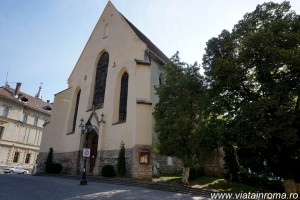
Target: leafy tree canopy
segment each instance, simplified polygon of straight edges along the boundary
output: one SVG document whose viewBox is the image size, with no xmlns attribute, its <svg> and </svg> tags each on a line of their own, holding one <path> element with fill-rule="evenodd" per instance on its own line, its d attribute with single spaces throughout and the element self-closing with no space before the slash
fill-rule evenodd
<svg viewBox="0 0 300 200">
<path fill-rule="evenodd" d="M 239 162 L 244 168 L 248 168 L 259 173 L 266 173 L 266 170 L 275 175 L 284 177 L 295 176 L 295 168 L 300 158 L 300 30 L 300 16 L 290 10 L 290 2 L 284 2 L 280 4 L 270 2 L 257 6 L 253 12 L 247 14 L 236 24 L 231 32 L 225 30 L 217 37 L 210 39 L 207 43 L 206 52 L 203 58 L 203 65 L 209 90 L 209 96 L 211 103 L 209 110 L 221 119 L 223 123 L 221 123 L 224 136 L 223 145 L 234 145 L 237 149 Z"/>
<path fill-rule="evenodd" d="M 183 161 L 184 165 L 190 167 L 193 161 L 193 156 L 195 152 L 195 148 L 194 144 L 197 136 L 198 127 L 201 120 L 201 116 L 199 112 L 201 104 L 199 103 L 203 98 L 204 89 L 203 88 L 203 78 L 199 73 L 199 68 L 197 64 L 189 65 L 180 61 L 178 51 L 171 59 L 170 63 L 164 66 L 164 82 L 155 88 L 156 92 L 159 97 L 159 102 L 155 105 L 155 110 L 153 114 L 155 119 L 155 130 L 158 136 L 159 141 L 158 146 L 160 153 L 171 156 L 175 156 L 179 158 Z"/>
</svg>

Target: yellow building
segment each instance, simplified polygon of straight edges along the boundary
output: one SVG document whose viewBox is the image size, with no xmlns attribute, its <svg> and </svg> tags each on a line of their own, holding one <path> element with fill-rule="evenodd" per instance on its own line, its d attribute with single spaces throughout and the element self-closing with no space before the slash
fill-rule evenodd
<svg viewBox="0 0 300 200">
<path fill-rule="evenodd" d="M 154 121 L 152 115 L 154 105 L 158 102 L 158 98 L 153 87 L 161 82 L 162 74 L 162 66 L 169 61 L 168 57 L 159 49 L 115 8 L 109 0 L 68 80 L 68 88 L 55 95 L 54 104 L 50 124 L 46 127 L 42 140 L 38 163 L 38 171 L 44 171 L 45 163 L 50 147 L 54 150 L 53 160 L 62 164 L 64 173 L 80 174 L 82 170 L 83 164 L 82 150 L 85 145 L 85 134 L 81 134 L 80 124 L 91 123 L 91 128 L 87 131 L 88 137 L 88 146 L 90 153 L 87 164 L 87 173 L 100 174 L 103 165 L 108 164 L 116 165 L 121 142 L 125 142 L 126 153 L 127 175 L 136 178 L 152 178 L 153 167 L 162 169 L 181 170 L 180 162 L 176 159 L 156 156 L 153 151 L 153 145 L 156 139 L 154 131 Z"/>
<path fill-rule="evenodd" d="M 52 104 L 41 99 L 41 86 L 35 98 L 34 97 L 20 91 L 21 83 L 17 83 L 16 88 L 12 88 L 7 85 L 0 87 L 0 166 L 21 166 L 28 169 L 32 168 L 36 162 L 36 159 L 39 152 L 42 135 L 43 127 L 50 119 L 50 111 L 52 108 Z"/>
</svg>

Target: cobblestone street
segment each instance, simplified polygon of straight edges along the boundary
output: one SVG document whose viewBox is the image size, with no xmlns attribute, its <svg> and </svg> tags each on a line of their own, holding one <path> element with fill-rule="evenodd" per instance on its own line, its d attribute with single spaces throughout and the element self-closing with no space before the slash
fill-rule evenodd
<svg viewBox="0 0 300 200">
<path fill-rule="evenodd" d="M 19 174 L 0 174 L 0 200 L 55 200 L 70 199 L 74 200 L 79 199 L 85 199 L 89 200 L 100 199 L 141 199 L 145 200 L 176 199 L 185 200 L 193 199 L 197 200 L 208 199 L 202 197 L 192 196 L 184 194 L 155 190 L 129 186 L 90 182 L 85 186 L 80 186 L 78 182 L 80 181 L 62 178 L 41 176 L 35 176 Z"/>
</svg>

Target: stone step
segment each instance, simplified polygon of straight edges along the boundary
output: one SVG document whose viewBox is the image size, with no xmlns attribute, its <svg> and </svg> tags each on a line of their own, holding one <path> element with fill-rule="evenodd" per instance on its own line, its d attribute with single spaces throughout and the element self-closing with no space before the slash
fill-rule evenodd
<svg viewBox="0 0 300 200">
<path fill-rule="evenodd" d="M 96 176 L 90 176 L 92 177 L 87 177 L 88 181 L 94 182 L 98 182 L 110 184 L 124 185 L 131 186 L 141 187 L 149 189 L 161 190 L 166 191 L 175 192 L 184 194 L 197 195 L 210 198 L 211 196 L 212 191 L 210 190 L 204 189 L 194 188 L 187 186 L 179 185 L 173 185 L 161 183 L 148 182 L 138 181 L 130 179 L 116 178 L 107 178 Z"/>
</svg>

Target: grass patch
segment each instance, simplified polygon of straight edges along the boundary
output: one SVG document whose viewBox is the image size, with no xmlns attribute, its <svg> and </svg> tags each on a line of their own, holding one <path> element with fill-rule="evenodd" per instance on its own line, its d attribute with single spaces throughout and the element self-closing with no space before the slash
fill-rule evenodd
<svg viewBox="0 0 300 200">
<path fill-rule="evenodd" d="M 158 178 L 162 181 L 168 181 L 181 180 L 181 177 L 179 176 L 166 176 L 168 177 L 164 177 Z"/>
<path fill-rule="evenodd" d="M 214 191 L 215 192 L 230 192 L 234 193 L 245 192 L 257 192 L 258 188 L 253 186 L 250 186 L 245 184 L 233 182 L 226 180 L 222 178 L 219 178 L 207 176 L 203 176 L 192 181 L 190 181 L 190 186 L 194 188 L 205 189 L 210 189 Z M 177 183 L 181 180 L 182 177 L 178 175 L 175 175 L 171 176 L 163 176 L 152 181 L 156 182 L 160 182 L 172 184 Z"/>
<path fill-rule="evenodd" d="M 209 178 L 205 180 L 208 180 L 206 184 L 207 188 L 212 189 L 217 192 L 230 192 L 234 193 L 243 192 L 256 192 L 258 188 L 251 186 L 240 183 L 233 182 L 223 179 L 213 178 Z"/>
</svg>

